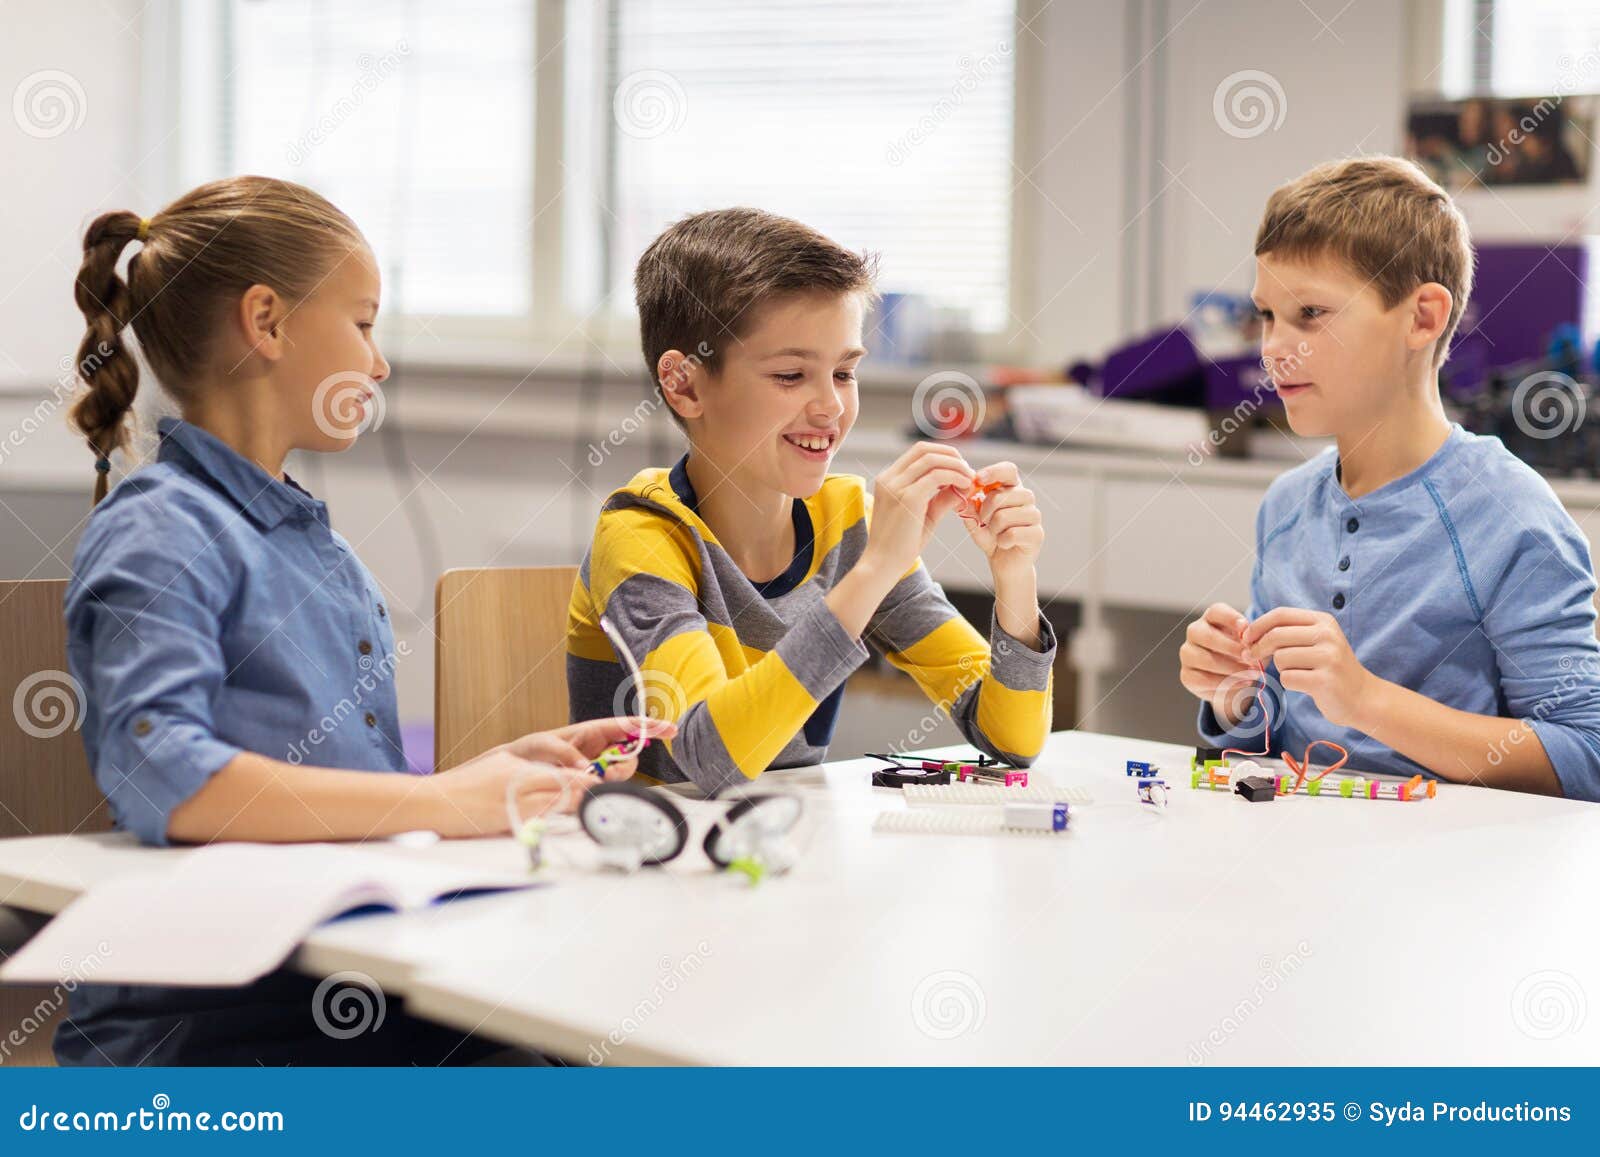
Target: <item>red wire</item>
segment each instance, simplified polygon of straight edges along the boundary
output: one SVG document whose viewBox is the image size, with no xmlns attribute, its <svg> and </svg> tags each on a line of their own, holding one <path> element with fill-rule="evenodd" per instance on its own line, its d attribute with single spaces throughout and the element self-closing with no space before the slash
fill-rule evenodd
<svg viewBox="0 0 1600 1157">
<path fill-rule="evenodd" d="M 1309 742 L 1298 762 L 1287 750 L 1283 756 L 1283 761 L 1296 775 L 1295 791 L 1308 780 L 1316 781 L 1344 766 L 1350 757 L 1347 749 L 1330 740 L 1319 739 Z M 1271 729 L 1265 694 L 1267 679 L 1263 661 L 1253 658 L 1258 684 L 1254 698 L 1262 710 L 1264 748 L 1260 753 L 1230 748 L 1221 752 L 1224 759 L 1230 754 L 1270 757 L 1271 745 Z M 1338 760 L 1315 775 L 1307 775 L 1311 768 L 1310 757 L 1312 750 L 1320 746 L 1326 746 L 1340 753 Z M 1247 625 L 1240 628 L 1239 641 L 1243 644 Z"/>
</svg>

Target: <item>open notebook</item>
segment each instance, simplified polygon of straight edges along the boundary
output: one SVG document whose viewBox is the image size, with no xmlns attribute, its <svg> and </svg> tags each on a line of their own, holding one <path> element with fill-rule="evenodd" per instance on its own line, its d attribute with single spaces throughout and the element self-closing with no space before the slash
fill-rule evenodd
<svg viewBox="0 0 1600 1157">
<path fill-rule="evenodd" d="M 373 906 L 397 910 L 415 909 L 464 892 L 526 888 L 535 882 L 526 875 L 497 873 L 354 847 L 326 844 L 291 845 L 219 844 L 195 850 L 164 869 L 97 884 L 62 911 L 0 969 L 0 980 L 13 983 L 96 983 L 228 986 L 248 984 L 279 967 L 317 924 L 352 910 Z"/>
</svg>

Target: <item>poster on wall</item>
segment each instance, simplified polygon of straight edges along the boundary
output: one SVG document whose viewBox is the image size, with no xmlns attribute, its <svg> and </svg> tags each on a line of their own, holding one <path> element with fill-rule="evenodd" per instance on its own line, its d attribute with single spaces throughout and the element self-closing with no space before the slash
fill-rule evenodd
<svg viewBox="0 0 1600 1157">
<path fill-rule="evenodd" d="M 1460 100 L 1413 100 L 1408 111 L 1406 142 L 1407 155 L 1424 167 L 1441 185 L 1453 191 L 1478 186 L 1544 186 L 1588 182 L 1594 138 L 1594 96 L 1539 96 L 1522 98 L 1476 97 Z"/>
</svg>

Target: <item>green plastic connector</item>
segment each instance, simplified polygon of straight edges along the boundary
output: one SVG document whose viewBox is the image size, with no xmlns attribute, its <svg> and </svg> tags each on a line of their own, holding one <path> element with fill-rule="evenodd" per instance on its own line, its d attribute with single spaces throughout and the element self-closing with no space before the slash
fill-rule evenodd
<svg viewBox="0 0 1600 1157">
<path fill-rule="evenodd" d="M 766 873 L 765 865 L 759 860 L 749 857 L 742 857 L 732 860 L 729 864 L 727 870 L 745 875 L 752 887 L 760 884 Z"/>
</svg>

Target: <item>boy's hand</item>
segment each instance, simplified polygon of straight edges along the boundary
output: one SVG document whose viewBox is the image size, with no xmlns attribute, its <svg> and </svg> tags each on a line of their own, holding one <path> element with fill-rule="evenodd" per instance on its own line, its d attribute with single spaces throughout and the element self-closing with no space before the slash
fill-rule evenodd
<svg viewBox="0 0 1600 1157">
<path fill-rule="evenodd" d="M 1275 660 L 1280 684 L 1285 690 L 1308 693 L 1323 716 L 1332 724 L 1361 730 L 1362 708 L 1371 705 L 1381 682 L 1358 661 L 1339 623 L 1330 614 L 1291 607 L 1279 607 L 1257 618 L 1246 630 L 1245 640 L 1250 652 L 1263 664 Z"/>
<path fill-rule="evenodd" d="M 920 441 L 875 478 L 872 521 L 863 557 L 897 579 L 915 564 L 931 537 L 938 520 L 963 504 L 959 494 L 970 488 L 975 472 L 952 446 Z"/>
<path fill-rule="evenodd" d="M 973 540 L 983 552 L 995 572 L 1032 569 L 1040 553 L 1044 539 L 1042 517 L 1033 492 L 1020 485 L 1019 469 L 1012 462 L 1000 462 L 979 470 L 973 479 L 980 484 L 1000 484 L 1003 488 L 988 494 L 964 521 Z"/>
<path fill-rule="evenodd" d="M 1248 659 L 1239 635 L 1246 625 L 1245 617 L 1229 605 L 1218 603 L 1209 607 L 1202 617 L 1190 623 L 1180 653 L 1180 682 L 1192 694 L 1211 704 L 1218 721 L 1225 729 L 1233 726 L 1248 712 L 1255 690 L 1254 664 Z"/>
</svg>

